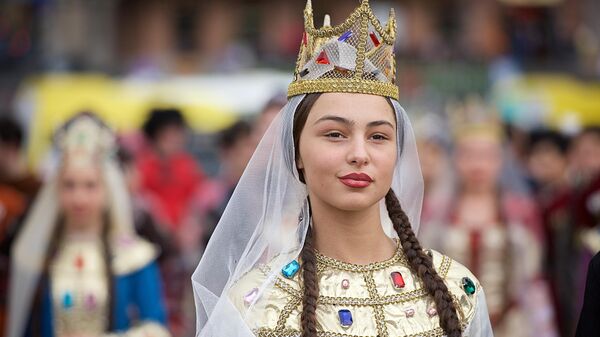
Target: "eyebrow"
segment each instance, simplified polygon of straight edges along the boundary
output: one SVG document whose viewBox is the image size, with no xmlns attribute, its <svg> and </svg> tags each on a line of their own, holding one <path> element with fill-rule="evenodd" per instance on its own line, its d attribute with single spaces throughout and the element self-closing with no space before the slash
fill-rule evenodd
<svg viewBox="0 0 600 337">
<path fill-rule="evenodd" d="M 338 122 L 344 124 L 348 126 L 352 126 L 356 123 L 355 122 L 339 116 L 327 115 L 325 115 L 317 120 L 314 124 L 316 125 L 317 124 L 324 121 L 333 121 Z"/>
<path fill-rule="evenodd" d="M 355 122 L 350 120 L 343 117 L 331 115 L 325 115 L 316 121 L 314 124 L 317 124 L 324 121 L 333 121 L 338 122 L 344 124 L 348 126 L 352 126 L 355 125 Z M 377 121 L 368 122 L 367 127 L 374 127 L 384 125 L 390 126 L 393 130 L 394 126 L 391 122 L 384 120 L 375 120 Z"/>
<path fill-rule="evenodd" d="M 394 129 L 394 125 L 388 121 L 384 120 L 380 120 L 376 121 L 368 122 L 367 127 L 372 127 L 384 125 L 388 125 L 389 126 L 393 129 Z"/>
</svg>

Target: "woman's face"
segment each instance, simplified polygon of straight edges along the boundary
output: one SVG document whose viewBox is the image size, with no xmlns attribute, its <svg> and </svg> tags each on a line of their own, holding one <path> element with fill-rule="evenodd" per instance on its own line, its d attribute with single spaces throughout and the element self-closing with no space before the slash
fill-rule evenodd
<svg viewBox="0 0 600 337">
<path fill-rule="evenodd" d="M 307 185 L 312 204 L 319 203 L 323 205 L 346 211 L 359 211 L 372 206 L 384 197 L 390 188 L 397 156 L 396 124 L 394 111 L 385 98 L 373 95 L 342 93 L 324 93 L 317 100 L 310 111 L 299 139 L 297 165 L 302 172 Z"/>
<path fill-rule="evenodd" d="M 72 165 L 67 162 L 62 169 L 59 182 L 59 200 L 62 212 L 68 221 L 73 224 L 83 225 L 90 222 L 93 219 L 100 219 L 106 206 L 106 193 L 104 183 L 99 169 L 93 165 Z"/>
<path fill-rule="evenodd" d="M 455 160 L 458 174 L 464 188 L 473 191 L 490 191 L 495 189 L 499 177 L 501 166 L 501 145 L 496 141 L 484 136 L 471 135 L 473 136 L 466 136 L 458 141 Z"/>
</svg>

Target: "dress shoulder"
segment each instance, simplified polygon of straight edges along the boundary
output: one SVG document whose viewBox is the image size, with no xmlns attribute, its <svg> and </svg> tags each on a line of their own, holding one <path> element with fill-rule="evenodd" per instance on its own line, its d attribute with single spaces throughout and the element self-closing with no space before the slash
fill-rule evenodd
<svg viewBox="0 0 600 337">
<path fill-rule="evenodd" d="M 441 276 L 444 280 L 455 301 L 456 307 L 461 321 L 468 324 L 474 317 L 477 311 L 479 294 L 483 291 L 479 281 L 468 268 L 456 261 L 434 250 L 430 250 L 434 262 L 434 266 L 440 265 L 443 273 Z"/>
<path fill-rule="evenodd" d="M 299 304 L 300 284 L 298 275 L 288 280 L 275 272 L 274 267 L 277 264 L 276 259 L 268 263 L 260 265 L 250 271 L 237 280 L 228 290 L 228 295 L 230 300 L 246 322 L 249 328 L 255 332 L 262 329 L 274 329 L 281 325 L 281 315 L 288 310 L 290 303 Z"/>
<path fill-rule="evenodd" d="M 133 236 L 123 236 L 114 240 L 111 246 L 112 248 L 112 264 L 113 272 L 117 275 L 127 275 L 135 272 L 145 267 L 149 264 L 156 260 L 159 250 L 151 243 L 139 237 L 131 235 Z"/>
</svg>

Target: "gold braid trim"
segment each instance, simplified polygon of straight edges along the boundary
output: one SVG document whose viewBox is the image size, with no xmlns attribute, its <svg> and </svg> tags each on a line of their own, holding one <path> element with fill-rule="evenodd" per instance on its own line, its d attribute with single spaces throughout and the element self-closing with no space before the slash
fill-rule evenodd
<svg viewBox="0 0 600 337">
<path fill-rule="evenodd" d="M 338 79 L 331 78 L 327 79 L 305 80 L 290 83 L 288 89 L 288 97 L 290 97 L 301 94 L 333 92 L 340 92 L 357 93 L 370 94 L 394 98 L 394 99 L 399 100 L 399 90 L 397 86 L 391 83 L 387 83 L 369 80 L 352 78 L 348 78 Z"/>
<path fill-rule="evenodd" d="M 421 288 L 408 292 L 404 292 L 390 296 L 371 298 L 339 297 L 319 296 L 318 300 L 318 304 L 324 304 L 344 306 L 357 306 L 361 307 L 368 306 L 380 306 L 394 304 L 400 304 L 413 301 L 428 296 L 425 289 Z M 294 297 L 299 301 L 301 301 L 303 294 L 301 290 L 297 290 L 285 281 L 276 276 L 275 281 L 275 286 Z M 439 267 L 438 272 L 441 277 L 445 279 L 450 268 L 452 260 L 446 256 L 442 256 L 442 261 Z M 373 264 L 376 268 L 369 271 L 382 269 L 394 264 L 390 261 L 400 261 L 395 259 L 397 255 L 393 258 L 379 263 Z M 264 265 L 259 268 L 265 276 L 269 275 L 271 269 Z M 319 259 L 319 254 L 316 258 Z"/>
</svg>

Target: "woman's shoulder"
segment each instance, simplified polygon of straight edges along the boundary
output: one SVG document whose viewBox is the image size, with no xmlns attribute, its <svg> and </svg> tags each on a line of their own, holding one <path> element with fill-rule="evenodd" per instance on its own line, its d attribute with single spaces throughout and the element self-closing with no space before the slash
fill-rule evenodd
<svg viewBox="0 0 600 337">
<path fill-rule="evenodd" d="M 254 292 L 258 292 L 266 280 L 266 275 L 257 267 L 246 273 L 234 283 L 232 285 L 229 289 L 228 294 L 230 300 L 239 311 L 242 312 L 252 303 L 253 298 L 250 294 Z"/>
<path fill-rule="evenodd" d="M 235 281 L 228 290 L 227 294 L 229 299 L 234 306 L 252 330 L 257 331 L 261 329 L 271 330 L 276 328 L 283 314 L 288 311 L 290 303 L 294 303 L 296 308 L 300 301 L 301 297 L 300 272 L 295 273 L 292 277 L 288 278 L 284 277 L 277 266 L 282 262 L 276 258 L 268 263 L 258 265 Z M 286 319 L 286 325 L 299 326 L 299 322 L 293 314 Z"/>
<path fill-rule="evenodd" d="M 112 266 L 114 274 L 121 276 L 132 274 L 146 267 L 155 261 L 159 253 L 157 248 L 149 242 L 135 235 L 125 235 L 117 238 L 113 241 L 111 246 L 112 250 Z"/>
<path fill-rule="evenodd" d="M 479 281 L 468 268 L 455 260 L 434 250 L 428 250 L 431 254 L 434 266 L 436 266 L 436 270 L 443 279 L 454 300 L 461 321 L 467 323 L 471 321 L 478 309 L 479 303 L 479 296 L 483 290 Z"/>
</svg>

